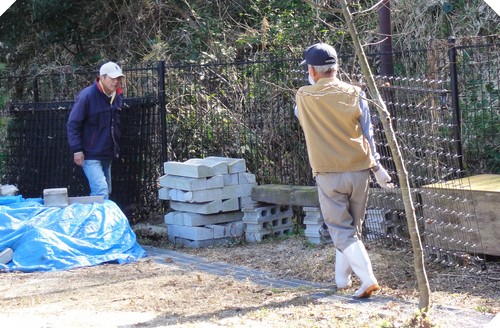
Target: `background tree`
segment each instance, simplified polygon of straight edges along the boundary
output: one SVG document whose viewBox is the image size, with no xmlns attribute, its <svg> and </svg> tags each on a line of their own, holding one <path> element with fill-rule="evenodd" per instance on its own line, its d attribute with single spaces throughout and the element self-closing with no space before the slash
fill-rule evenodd
<svg viewBox="0 0 500 328">
<path fill-rule="evenodd" d="M 195 62 L 240 60 L 246 56 L 261 53 L 280 55 L 285 53 L 300 56 L 306 45 L 322 41 L 352 50 L 352 42 L 342 17 L 335 13 L 324 12 L 302 0 L 218 0 L 209 2 L 202 0 L 74 0 L 17 0 L 0 18 L 0 61 L 5 63 L 10 70 L 26 72 L 55 67 L 66 67 L 95 66 L 101 61 L 112 59 L 123 63 L 132 62 L 163 60 L 170 62 L 191 61 Z M 425 45 L 432 39 L 446 39 L 449 35 L 460 36 L 490 35 L 500 33 L 500 17 L 482 0 L 423 0 L 416 3 L 412 0 L 391 0 L 395 48 L 401 49 L 414 48 Z M 379 40 L 377 22 L 376 18 L 358 23 L 359 38 L 367 51 L 375 50 Z M 370 8 L 377 2 L 372 0 L 358 0 L 350 3 L 353 8 Z M 316 4 L 330 1 L 313 1 Z"/>
</svg>

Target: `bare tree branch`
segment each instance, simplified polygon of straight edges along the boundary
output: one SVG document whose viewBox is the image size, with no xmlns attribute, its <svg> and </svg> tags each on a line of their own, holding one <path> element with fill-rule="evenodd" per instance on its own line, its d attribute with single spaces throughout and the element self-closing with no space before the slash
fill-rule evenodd
<svg viewBox="0 0 500 328">
<path fill-rule="evenodd" d="M 380 116 L 397 171 L 401 188 L 405 212 L 413 250 L 414 262 L 414 266 L 418 284 L 420 296 L 419 301 L 419 308 L 424 314 L 429 310 L 430 304 L 430 289 L 428 280 L 425 269 L 422 245 L 418 229 L 416 215 L 409 182 L 408 175 L 392 124 L 390 114 L 377 87 L 357 33 L 351 14 L 347 5 L 346 0 L 339 0 L 345 20 L 350 32 L 362 71 L 375 104 Z"/>
</svg>

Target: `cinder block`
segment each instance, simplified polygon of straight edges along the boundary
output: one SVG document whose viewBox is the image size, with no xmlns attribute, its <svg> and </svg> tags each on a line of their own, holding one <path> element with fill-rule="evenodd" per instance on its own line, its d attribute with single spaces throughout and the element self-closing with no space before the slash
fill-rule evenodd
<svg viewBox="0 0 500 328">
<path fill-rule="evenodd" d="M 285 217 L 289 217 L 293 216 L 293 210 L 291 206 L 285 205 L 265 204 L 261 203 L 257 203 L 252 207 L 247 207 L 242 209 L 244 214 L 243 221 L 246 223 L 256 223 L 264 221 L 269 221 L 280 218 Z"/>
<path fill-rule="evenodd" d="M 293 231 L 293 211 L 291 207 L 272 204 L 257 203 L 255 206 L 243 208 L 244 215 L 242 220 L 245 224 L 245 237 L 248 242 L 257 242 L 269 237 L 285 234 Z"/>
<path fill-rule="evenodd" d="M 285 234 L 287 234 L 293 231 L 293 225 L 290 227 L 283 227 L 279 229 L 270 230 L 262 231 L 249 231 L 245 230 L 245 240 L 250 243 L 257 242 L 259 242 L 268 238 L 275 237 Z"/>
<path fill-rule="evenodd" d="M 197 213 L 173 211 L 168 213 L 164 216 L 165 224 L 171 224 L 189 226 L 200 226 L 225 223 L 242 220 L 243 216 L 243 212 L 239 211 L 235 211 L 223 213 L 211 214 L 201 214 Z"/>
<path fill-rule="evenodd" d="M 62 207 L 68 206 L 68 195 L 67 188 L 52 188 L 50 189 L 44 189 L 43 192 L 44 204 L 45 206 Z"/>
</svg>

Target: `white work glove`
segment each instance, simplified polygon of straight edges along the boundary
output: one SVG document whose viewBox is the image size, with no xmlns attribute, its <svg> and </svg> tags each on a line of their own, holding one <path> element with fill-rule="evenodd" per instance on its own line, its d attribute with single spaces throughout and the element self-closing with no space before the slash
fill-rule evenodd
<svg viewBox="0 0 500 328">
<path fill-rule="evenodd" d="M 391 178 L 387 171 L 379 164 L 378 164 L 376 168 L 372 169 L 375 176 L 377 182 L 382 188 L 386 189 L 390 189 L 394 188 L 394 186 L 391 182 L 390 184 Z"/>
</svg>

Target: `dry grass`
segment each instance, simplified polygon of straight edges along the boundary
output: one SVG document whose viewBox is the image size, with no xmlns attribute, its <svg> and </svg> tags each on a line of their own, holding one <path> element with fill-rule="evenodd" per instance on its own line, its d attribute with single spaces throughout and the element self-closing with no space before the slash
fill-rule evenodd
<svg viewBox="0 0 500 328">
<path fill-rule="evenodd" d="M 215 261 L 221 261 L 250 267 L 276 273 L 279 277 L 291 277 L 309 281 L 333 284 L 333 267 L 335 255 L 335 251 L 332 245 L 312 245 L 303 238 L 295 237 L 250 245 L 241 245 L 234 247 L 216 247 L 200 249 L 182 249 L 182 251 Z M 477 267 L 472 272 L 467 269 L 445 267 L 441 264 L 427 263 L 427 273 L 432 294 L 433 303 L 454 307 L 474 309 L 480 308 L 492 313 L 497 313 L 500 308 L 500 287 L 498 282 L 500 278 L 500 263 L 489 263 L 489 275 L 485 272 L 479 272 Z M 381 294 L 406 300 L 418 301 L 418 288 L 414 273 L 412 253 L 407 250 L 392 246 L 373 243 L 365 243 L 373 265 L 375 273 L 384 289 Z M 353 287 L 350 292 L 355 292 Z"/>
<path fill-rule="evenodd" d="M 276 288 L 256 284 L 249 280 L 238 280 L 230 276 L 220 276 L 199 271 L 187 266 L 182 266 L 167 258 L 162 264 L 147 258 L 128 265 L 103 265 L 59 272 L 25 273 L 0 273 L 0 302 L 2 326 L 25 324 L 32 327 L 264 327 L 397 327 L 465 326 L 470 317 L 496 313 L 500 307 L 498 282 L 483 274 L 474 274 L 449 268 L 433 267 L 428 271 L 434 306 L 429 319 L 425 320 L 413 314 L 419 296 L 413 274 L 411 255 L 393 247 L 368 246 L 375 272 L 383 287 L 381 294 L 365 303 L 353 302 L 350 296 L 354 289 L 336 293 L 332 283 L 334 251 L 332 246 L 313 246 L 300 236 L 250 245 L 238 245 L 197 249 L 180 248 L 175 250 L 216 261 L 221 261 L 270 272 L 280 277 L 300 279 L 327 284 L 328 288 Z M 441 307 L 462 309 L 467 317 L 459 313 L 449 313 Z M 174 246 L 162 244 L 170 249 Z"/>
</svg>

